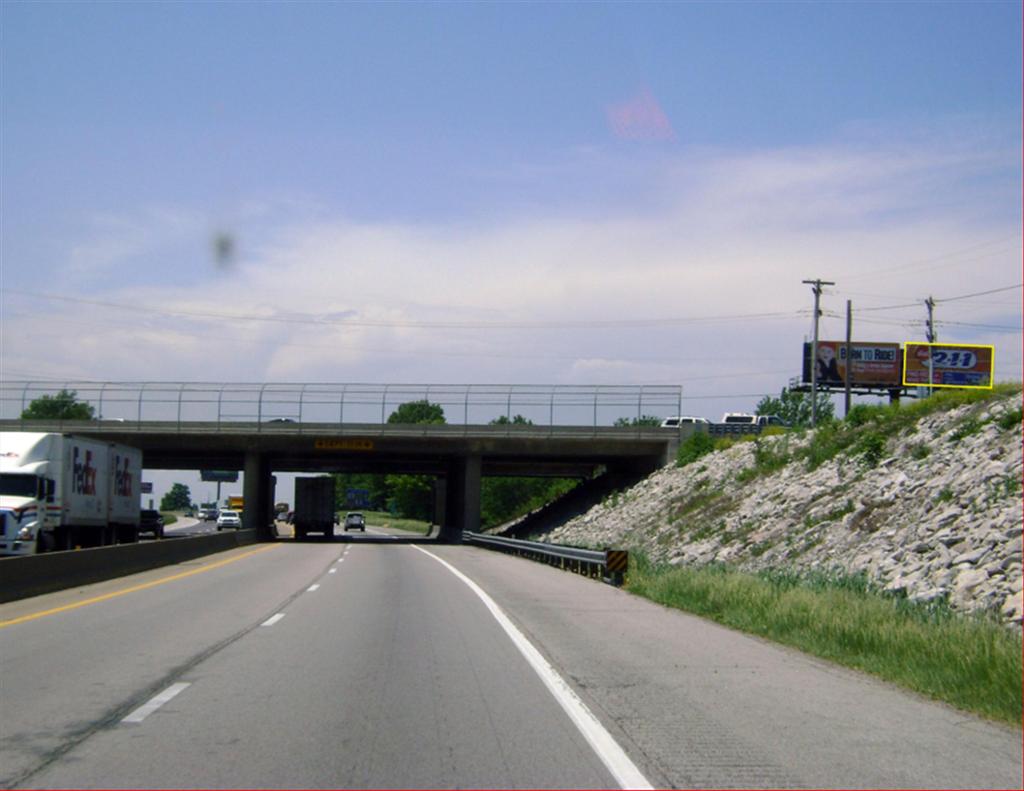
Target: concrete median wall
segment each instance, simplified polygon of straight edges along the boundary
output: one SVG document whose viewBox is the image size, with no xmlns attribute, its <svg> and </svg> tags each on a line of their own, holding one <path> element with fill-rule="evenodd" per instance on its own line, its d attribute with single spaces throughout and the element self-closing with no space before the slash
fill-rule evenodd
<svg viewBox="0 0 1024 791">
<path fill-rule="evenodd" d="M 5 602 L 111 579 L 178 563 L 257 542 L 256 530 L 242 530 L 213 535 L 168 539 L 157 541 L 0 559 L 0 602 Z"/>
</svg>

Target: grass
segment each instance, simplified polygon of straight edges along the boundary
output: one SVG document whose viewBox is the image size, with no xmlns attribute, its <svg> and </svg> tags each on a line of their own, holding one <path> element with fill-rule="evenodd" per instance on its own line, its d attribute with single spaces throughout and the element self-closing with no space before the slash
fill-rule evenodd
<svg viewBox="0 0 1024 791">
<path fill-rule="evenodd" d="M 363 511 L 367 524 L 374 527 L 393 528 L 426 535 L 430 532 L 431 524 L 425 521 L 395 517 L 386 512 Z"/>
<path fill-rule="evenodd" d="M 765 637 L 825 659 L 872 674 L 916 692 L 991 719 L 1019 726 L 1022 718 L 1022 637 L 991 620 L 958 615 L 943 603 L 919 604 L 877 591 L 863 577 L 778 572 L 751 574 L 719 567 L 690 568 L 656 567 L 634 554 L 626 584 L 629 591 L 665 605 L 685 610 L 740 630 Z"/>
<path fill-rule="evenodd" d="M 876 465 L 885 453 L 885 438 L 913 430 L 921 419 L 933 414 L 966 405 L 980 404 L 991 399 L 1021 394 L 1021 383 L 997 385 L 993 390 L 951 390 L 939 392 L 910 404 L 868 405 L 856 405 L 845 418 L 820 425 L 815 431 L 809 444 L 799 454 L 805 461 L 808 469 L 812 470 L 847 450 L 860 455 L 868 466 Z M 984 425 L 975 415 L 964 418 L 951 436 L 951 441 L 956 441 L 979 431 Z M 999 426 L 1008 429 L 1020 424 L 1015 418 L 1020 414 L 1019 410 L 1003 416 L 998 420 Z"/>
</svg>

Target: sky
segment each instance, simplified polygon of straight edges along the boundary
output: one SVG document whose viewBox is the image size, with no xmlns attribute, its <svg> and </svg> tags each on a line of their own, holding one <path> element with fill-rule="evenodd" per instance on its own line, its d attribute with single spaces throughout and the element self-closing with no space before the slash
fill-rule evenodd
<svg viewBox="0 0 1024 791">
<path fill-rule="evenodd" d="M 0 375 L 4 380 L 425 383 L 668 384 L 683 386 L 683 412 L 718 419 L 724 411 L 747 411 L 799 375 L 802 344 L 813 332 L 811 278 L 832 281 L 822 295 L 821 339 L 843 339 L 850 300 L 855 341 L 925 340 L 926 298 L 934 297 L 939 340 L 996 345 L 996 380 L 1021 381 L 1022 5 L 1018 2 L 343 3 L 19 2 L 0 3 Z"/>
</svg>

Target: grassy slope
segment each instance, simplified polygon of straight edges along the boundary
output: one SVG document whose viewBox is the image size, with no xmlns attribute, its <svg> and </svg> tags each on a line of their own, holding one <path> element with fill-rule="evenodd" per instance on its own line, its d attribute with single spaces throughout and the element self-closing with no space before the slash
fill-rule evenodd
<svg viewBox="0 0 1024 791">
<path fill-rule="evenodd" d="M 869 673 L 954 706 L 995 720 L 1020 725 L 1022 716 L 1022 646 L 1020 634 L 991 621 L 956 615 L 942 604 L 916 605 L 872 589 L 864 579 L 786 574 L 751 574 L 723 568 L 653 568 L 641 558 L 633 563 L 627 582 L 627 590 L 669 606 L 676 607 Z M 800 457 L 810 470 L 840 453 L 859 455 L 878 453 L 879 439 L 896 434 L 927 415 L 1000 396 L 1020 396 L 1021 385 L 999 386 L 993 391 L 950 391 L 904 406 L 857 407 L 847 419 L 818 430 Z M 747 475 L 769 474 L 788 461 L 765 455 Z M 691 463 L 714 448 L 695 444 L 681 449 L 680 464 Z M 1014 431 L 1022 421 L 1020 407 L 998 419 L 1002 428 Z M 968 420 L 957 431 L 972 432 L 979 427 Z"/>
</svg>

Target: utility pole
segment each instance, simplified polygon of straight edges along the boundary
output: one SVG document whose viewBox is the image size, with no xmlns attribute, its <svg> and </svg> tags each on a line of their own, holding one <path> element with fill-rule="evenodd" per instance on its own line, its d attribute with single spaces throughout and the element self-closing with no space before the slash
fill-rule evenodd
<svg viewBox="0 0 1024 791">
<path fill-rule="evenodd" d="M 817 279 L 801 281 L 805 284 L 813 285 L 814 301 L 814 327 L 811 360 L 812 388 L 812 413 L 811 422 L 812 428 L 816 426 L 817 410 L 817 362 L 818 330 L 819 318 L 821 314 L 819 307 L 823 285 L 835 285 L 834 282 Z"/>
<path fill-rule="evenodd" d="M 849 414 L 851 406 L 851 389 L 852 367 L 853 363 L 851 346 L 852 326 L 852 302 L 847 299 L 846 306 L 846 332 L 845 353 L 846 361 L 844 381 L 845 396 L 844 417 Z"/>
<path fill-rule="evenodd" d="M 925 301 L 925 305 L 928 313 L 926 337 L 929 343 L 934 343 L 937 339 L 934 329 L 933 313 L 936 302 L 930 295 Z M 928 393 L 930 397 L 933 391 L 932 386 L 934 376 L 931 349 L 929 348 L 928 368 L 929 370 L 929 382 Z"/>
</svg>

